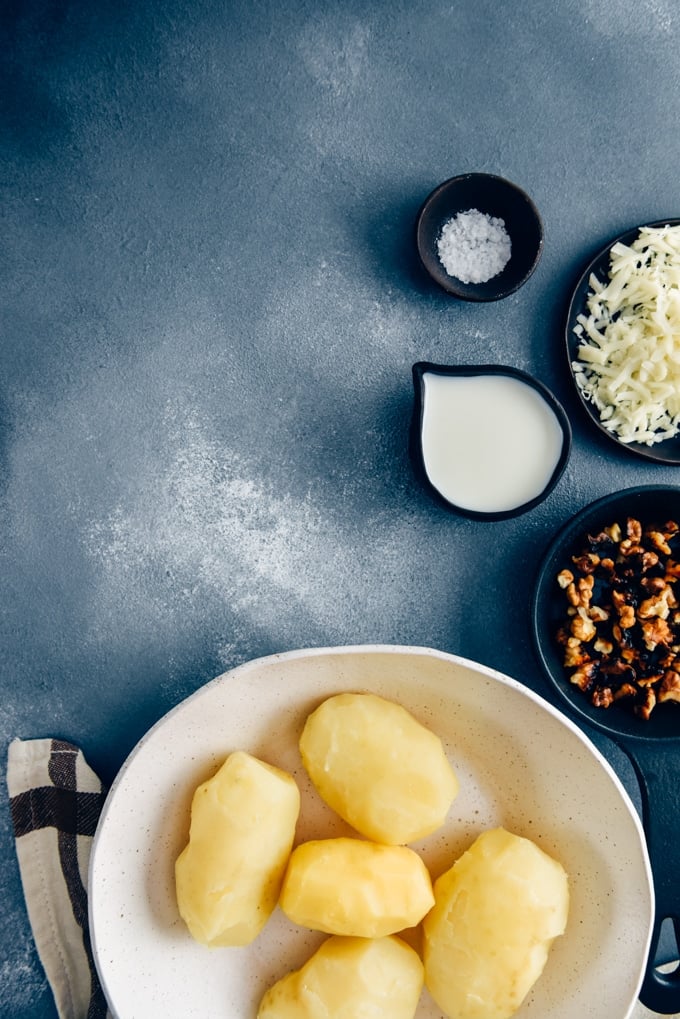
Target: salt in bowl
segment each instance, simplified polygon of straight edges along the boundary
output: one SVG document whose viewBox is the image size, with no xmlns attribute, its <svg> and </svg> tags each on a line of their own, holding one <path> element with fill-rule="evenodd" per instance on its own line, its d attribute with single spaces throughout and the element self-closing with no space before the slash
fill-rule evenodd
<svg viewBox="0 0 680 1019">
<path fill-rule="evenodd" d="M 421 261 L 428 274 L 448 293 L 464 300 L 481 302 L 501 299 L 518 290 L 531 276 L 539 261 L 543 245 L 543 231 L 541 218 L 533 201 L 520 187 L 502 177 L 484 173 L 467 173 L 450 179 L 441 184 L 428 196 L 419 212 L 416 223 L 416 242 Z M 447 270 L 439 249 L 444 227 L 453 232 L 448 245 L 443 245 L 447 268 L 460 272 L 458 276 Z"/>
</svg>

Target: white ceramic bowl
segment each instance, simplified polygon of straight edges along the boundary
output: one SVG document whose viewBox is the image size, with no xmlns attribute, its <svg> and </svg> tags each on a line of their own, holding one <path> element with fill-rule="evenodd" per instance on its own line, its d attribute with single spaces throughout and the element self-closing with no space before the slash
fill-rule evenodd
<svg viewBox="0 0 680 1019">
<path fill-rule="evenodd" d="M 570 876 L 571 904 L 568 932 L 555 942 L 544 973 L 517 1014 L 522 1019 L 627 1019 L 635 1004 L 649 948 L 654 896 L 643 832 L 634 807 L 611 767 L 583 733 L 556 709 L 511 678 L 460 657 L 421 647 L 354 646 L 298 651 L 252 661 L 210 682 L 157 723 L 132 752 L 110 791 L 95 838 L 90 867 L 90 919 L 96 963 L 110 1006 L 118 1019 L 254 1019 L 262 992 L 285 972 L 300 965 L 324 937 L 295 927 L 277 910 L 260 936 L 247 948 L 208 949 L 192 941 L 176 909 L 173 862 L 187 840 L 191 796 L 196 785 L 210 775 L 229 752 L 242 748 L 292 772 L 300 784 L 303 800 L 298 839 L 350 833 L 313 792 L 298 756 L 297 741 L 306 715 L 327 696 L 344 691 L 370 691 L 399 702 L 441 737 L 462 785 L 443 829 L 415 845 L 436 877 L 484 830 L 497 824 L 532 839 L 562 862 Z M 424 991 L 416 1019 L 440 1019 L 441 1013 Z"/>
</svg>

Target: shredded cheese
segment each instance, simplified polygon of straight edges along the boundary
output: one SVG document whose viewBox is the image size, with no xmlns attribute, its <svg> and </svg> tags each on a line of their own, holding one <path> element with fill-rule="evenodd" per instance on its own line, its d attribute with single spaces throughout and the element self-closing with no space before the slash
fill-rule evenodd
<svg viewBox="0 0 680 1019">
<path fill-rule="evenodd" d="M 594 274 L 590 276 L 586 303 L 587 313 L 579 314 L 574 331 L 580 340 L 572 367 L 580 394 L 597 408 L 603 426 L 624 443 L 635 442 L 651 446 L 680 433 L 680 226 L 666 226 L 660 228 L 642 227 L 631 246 L 616 242 L 611 249 L 608 279 L 605 283 Z"/>
</svg>

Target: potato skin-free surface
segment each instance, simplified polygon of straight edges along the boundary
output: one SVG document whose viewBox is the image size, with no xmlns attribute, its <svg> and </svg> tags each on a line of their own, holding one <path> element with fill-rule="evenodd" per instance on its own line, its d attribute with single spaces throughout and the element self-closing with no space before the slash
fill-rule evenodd
<svg viewBox="0 0 680 1019">
<path fill-rule="evenodd" d="M 195 940 L 211 946 L 244 945 L 255 939 L 276 906 L 282 879 L 292 846 L 300 805 L 300 793 L 291 775 L 238 750 L 230 755 L 216 774 L 196 789 L 192 802 L 190 841 L 176 861 L 176 888 L 179 911 Z"/>
<path fill-rule="evenodd" d="M 348 937 L 329 937 L 301 969 L 285 976 L 266 992 L 260 1004 L 256 1019 L 380 1019 L 413 1019 L 423 984 L 423 966 L 417 953 L 404 942 L 395 937 L 368 939 Z"/>
<path fill-rule="evenodd" d="M 497 828 L 482 834 L 454 865 L 434 883 L 436 904 L 423 923 L 425 983 L 437 1004 L 452 1019 L 508 1019 L 517 1009 L 543 970 L 553 939 L 565 931 L 569 899 L 567 875 L 561 865 L 529 840 Z"/>
<path fill-rule="evenodd" d="M 430 875 L 420 857 L 408 847 L 384 845 L 351 838 L 338 838 L 304 842 L 292 852 L 285 875 L 280 900 L 281 908 L 291 920 L 299 925 L 330 934 L 371 938 L 386 936 L 418 924 L 434 903 Z"/>
<path fill-rule="evenodd" d="M 399 705 L 373 694 L 345 693 L 329 697 L 307 718 L 299 743 L 303 763 L 320 797 L 361 834 L 374 841 L 394 845 L 406 844 L 430 834 L 443 823 L 459 788 L 457 777 L 447 759 L 440 739 Z"/>
</svg>

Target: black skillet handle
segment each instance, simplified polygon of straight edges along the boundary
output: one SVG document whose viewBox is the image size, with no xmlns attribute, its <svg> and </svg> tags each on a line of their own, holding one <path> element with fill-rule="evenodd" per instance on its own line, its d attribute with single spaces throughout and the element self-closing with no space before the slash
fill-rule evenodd
<svg viewBox="0 0 680 1019">
<path fill-rule="evenodd" d="M 676 940 L 680 945 L 680 748 L 651 738 L 647 741 L 626 742 L 625 748 L 635 768 L 640 783 L 642 796 L 643 820 L 653 875 L 656 905 L 651 946 L 645 976 L 639 996 L 642 1003 L 648 1008 L 663 1015 L 680 1013 L 680 965 L 667 973 L 660 973 L 654 966 L 663 920 L 670 919 L 674 924 Z"/>
</svg>

